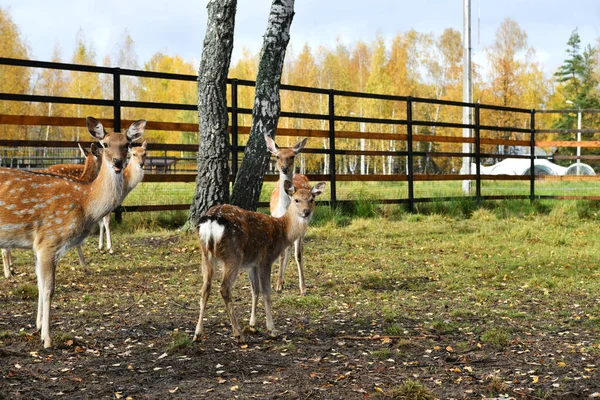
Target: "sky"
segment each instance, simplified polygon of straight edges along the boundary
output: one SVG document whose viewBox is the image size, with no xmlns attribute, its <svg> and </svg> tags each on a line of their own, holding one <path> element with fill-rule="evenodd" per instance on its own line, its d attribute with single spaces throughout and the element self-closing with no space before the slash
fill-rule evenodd
<svg viewBox="0 0 600 400">
<path fill-rule="evenodd" d="M 197 66 L 200 58 L 207 20 L 207 0 L 186 1 L 181 0 L 0 0 L 0 7 L 9 9 L 13 19 L 31 50 L 31 59 L 49 61 L 56 43 L 60 44 L 63 62 L 69 62 L 74 50 L 78 29 L 83 29 L 87 43 L 93 43 L 99 65 L 105 55 L 115 56 L 117 46 L 125 29 L 130 33 L 141 65 L 157 52 L 180 56 Z M 313 50 L 320 46 L 334 47 L 337 40 L 349 46 L 359 40 L 371 42 L 380 34 L 389 44 L 395 35 L 413 29 L 419 32 L 440 35 L 446 27 L 463 31 L 463 0 L 297 0 L 291 31 L 291 49 L 298 54 L 306 42 Z M 582 46 L 594 45 L 600 36 L 600 0 L 472 0 L 472 43 L 473 59 L 477 62 L 484 59 L 484 50 L 494 42 L 496 32 L 505 18 L 512 18 L 527 33 L 529 46 L 533 47 L 546 73 L 553 74 L 566 58 L 566 44 L 572 32 L 577 28 L 581 38 Z M 240 58 L 244 49 L 258 54 L 267 23 L 271 0 L 238 0 L 235 27 L 233 63 Z"/>
</svg>

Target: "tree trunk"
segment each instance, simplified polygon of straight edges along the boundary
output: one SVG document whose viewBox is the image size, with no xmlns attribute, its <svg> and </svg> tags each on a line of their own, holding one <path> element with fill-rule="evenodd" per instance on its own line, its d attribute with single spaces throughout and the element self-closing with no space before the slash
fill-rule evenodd
<svg viewBox="0 0 600 400">
<path fill-rule="evenodd" d="M 270 12 L 268 24 L 264 39 L 256 82 L 255 97 L 250 136 L 245 148 L 244 157 L 240 166 L 232 191 L 232 204 L 236 205 L 249 210 L 256 210 L 262 186 L 270 155 L 266 148 L 264 133 L 275 139 L 275 133 L 280 113 L 280 97 L 279 90 L 286 49 L 289 41 L 289 31 L 294 14 L 294 0 L 273 0 Z"/>
<path fill-rule="evenodd" d="M 211 0 L 208 4 L 208 21 L 199 70 L 198 83 L 198 106 L 200 137 L 197 159 L 198 174 L 196 180 L 196 187 L 186 228 L 190 230 L 195 229 L 200 216 L 215 204 L 227 203 L 229 199 L 229 143 L 228 120 L 226 90 L 227 78 L 232 53 L 234 28 L 237 0 Z"/>
</svg>

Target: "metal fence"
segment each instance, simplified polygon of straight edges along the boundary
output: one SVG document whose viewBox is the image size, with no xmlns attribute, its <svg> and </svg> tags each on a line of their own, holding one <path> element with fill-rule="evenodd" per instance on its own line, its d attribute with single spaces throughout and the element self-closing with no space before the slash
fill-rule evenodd
<svg viewBox="0 0 600 400">
<path fill-rule="evenodd" d="M 364 93 L 286 85 L 281 85 L 282 91 L 318 95 L 328 100 L 325 113 L 310 113 L 282 111 L 281 118 L 304 121 L 319 121 L 327 125 L 327 129 L 278 128 L 277 137 L 309 137 L 319 139 L 328 146 L 305 149 L 303 154 L 322 156 L 322 171 L 310 171 L 306 174 L 311 181 L 329 181 L 329 203 L 333 205 L 352 200 L 351 191 L 361 190 L 366 182 L 384 183 L 388 189 L 392 184 L 397 189 L 392 197 L 371 195 L 368 200 L 391 204 L 406 203 L 411 210 L 418 203 L 449 200 L 468 197 L 479 200 L 508 199 L 564 198 L 600 199 L 592 195 L 565 196 L 560 193 L 539 194 L 540 183 L 557 181 L 543 174 L 536 162 L 542 156 L 536 155 L 536 148 L 555 146 L 557 142 L 536 142 L 536 110 L 424 98 Z M 0 102 L 55 103 L 110 107 L 114 118 L 101 120 L 105 126 L 117 130 L 130 121 L 121 119 L 124 108 L 196 111 L 198 105 L 121 100 L 121 77 L 132 77 L 195 81 L 197 76 L 103 67 L 0 58 L 0 66 L 5 65 L 33 68 L 46 68 L 112 75 L 113 84 L 113 99 L 74 98 L 16 93 L 0 93 Z M 176 143 L 149 143 L 150 161 L 148 167 L 155 173 L 146 175 L 143 183 L 178 184 L 188 183 L 192 187 L 196 177 L 189 167 L 177 169 L 178 165 L 195 163 L 193 155 L 197 150 L 197 145 Z M 244 149 L 240 137 L 249 134 L 249 128 L 238 124 L 241 115 L 251 115 L 253 109 L 241 107 L 238 98 L 240 88 L 255 86 L 253 81 L 230 79 L 228 83 L 230 96 L 230 159 L 231 181 L 235 178 Z M 383 118 L 340 114 L 335 107 L 353 100 L 402 104 L 402 113 L 405 118 Z M 85 127 L 85 119 L 66 116 L 0 115 L 0 125 Z M 342 170 L 338 161 L 345 157 L 383 157 L 394 161 L 395 168 L 383 173 L 359 174 Z M 472 110 L 473 124 L 464 124 L 459 122 L 434 120 L 415 115 L 415 108 L 429 106 L 462 109 L 467 106 Z M 47 148 L 60 149 L 77 147 L 77 142 L 60 140 L 41 141 L 4 138 L 0 136 L 0 151 L 10 148 L 33 149 Z M 482 161 L 506 159 L 520 160 L 530 166 L 525 174 L 507 174 L 489 175 L 482 172 Z M 473 167 L 469 173 L 459 173 L 454 169 L 432 173 L 416 167 L 426 160 L 462 159 L 466 156 Z M 186 201 L 171 201 L 166 204 L 150 204 L 141 196 L 126 204 L 127 211 L 187 210 L 189 206 Z M 350 148 L 341 142 L 358 140 L 398 142 L 400 150 L 367 150 Z M 182 131 L 197 131 L 197 124 L 155 121 L 148 121 L 147 130 Z M 521 126 L 491 125 L 483 123 L 482 113 L 501 115 L 515 115 Z M 417 185 L 448 185 L 448 194 L 425 195 L 423 190 L 415 191 Z M 367 125 L 393 127 L 395 133 L 377 132 L 362 132 L 362 126 Z M 435 129 L 448 131 L 469 129 L 470 136 L 431 134 Z M 508 182 L 509 188 L 482 191 L 482 187 L 493 182 Z M 466 194 L 459 189 L 462 181 L 473 181 L 474 190 Z M 361 123 L 361 131 L 338 128 Z M 275 174 L 268 174 L 264 180 L 271 183 L 278 178 Z M 451 148 L 465 144 L 471 149 L 467 152 Z M 432 145 L 447 146 L 450 150 L 436 151 Z M 518 182 L 521 186 L 515 193 L 510 191 Z M 563 146 L 575 147 L 574 143 L 558 143 Z M 191 191 L 189 186 L 185 191 L 191 200 Z M 600 147 L 595 141 L 587 147 Z M 182 156 L 168 155 L 174 152 L 181 152 Z M 345 194 L 340 196 L 339 189 L 344 189 Z M 347 189 L 351 182 L 355 189 Z M 577 156 L 579 161 L 587 156 Z M 427 131 L 419 134 L 419 129 Z"/>
</svg>

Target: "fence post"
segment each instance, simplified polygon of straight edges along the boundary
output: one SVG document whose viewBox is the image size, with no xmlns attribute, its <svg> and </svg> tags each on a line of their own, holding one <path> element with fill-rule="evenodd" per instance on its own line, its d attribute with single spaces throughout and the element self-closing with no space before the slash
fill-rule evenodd
<svg viewBox="0 0 600 400">
<path fill-rule="evenodd" d="M 113 104 L 114 126 L 114 132 L 121 132 L 121 112 L 120 105 L 121 101 L 120 97 L 121 93 L 120 76 L 120 68 L 113 68 Z"/>
<path fill-rule="evenodd" d="M 231 124 L 231 137 L 232 141 L 231 145 L 232 157 L 231 171 L 234 184 L 237 175 L 238 167 L 238 79 L 232 79 L 231 82 L 232 99 Z"/>
<path fill-rule="evenodd" d="M 476 200 L 479 204 L 481 201 L 481 166 L 480 168 L 481 160 L 481 149 L 480 126 L 480 104 L 476 102 L 475 107 L 475 127 L 474 131 L 475 139 L 475 144 L 476 182 Z"/>
<path fill-rule="evenodd" d="M 120 100 L 121 93 L 120 76 L 120 68 L 117 67 L 113 69 L 113 106 L 114 132 L 121 132 L 121 117 Z M 123 207 L 119 206 L 115 211 L 115 219 L 117 223 L 122 223 L 122 217 Z"/>
<path fill-rule="evenodd" d="M 329 159 L 330 181 L 330 207 L 335 208 L 337 200 L 336 185 L 336 173 L 335 140 L 335 115 L 334 94 L 334 90 L 330 89 L 328 94 L 329 110 Z"/>
<path fill-rule="evenodd" d="M 412 133 L 413 135 L 412 110 L 413 99 L 410 95 L 407 99 L 407 107 L 406 111 L 407 121 L 407 169 L 408 189 L 408 193 L 409 211 L 414 213 L 414 178 L 413 155 L 413 140 Z"/>
<path fill-rule="evenodd" d="M 531 109 L 530 132 L 530 202 L 533 203 L 535 196 L 535 109 Z"/>
</svg>

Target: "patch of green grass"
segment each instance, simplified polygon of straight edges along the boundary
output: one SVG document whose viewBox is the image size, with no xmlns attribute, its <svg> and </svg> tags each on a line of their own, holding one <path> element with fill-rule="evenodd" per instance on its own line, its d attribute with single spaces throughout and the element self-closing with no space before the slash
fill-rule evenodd
<svg viewBox="0 0 600 400">
<path fill-rule="evenodd" d="M 373 397 L 376 398 L 385 398 L 405 400 L 432 400 L 436 398 L 436 396 L 417 381 L 410 379 L 408 379 L 399 386 L 390 389 L 386 391 L 375 393 Z"/>
<path fill-rule="evenodd" d="M 379 349 L 371 351 L 371 355 L 376 358 L 381 359 L 388 359 L 392 357 L 392 351 L 391 349 L 386 347 L 386 348 Z"/>
<path fill-rule="evenodd" d="M 70 332 L 63 332 L 57 331 L 59 332 L 53 332 L 52 339 L 53 337 L 53 344 L 56 346 L 62 346 L 67 345 L 67 342 L 72 341 L 75 339 L 74 334 Z"/>
<path fill-rule="evenodd" d="M 177 331 L 171 332 L 170 340 L 165 348 L 165 352 L 170 353 L 168 354 L 184 351 L 190 347 L 193 343 L 192 338 L 184 332 Z"/>
<path fill-rule="evenodd" d="M 402 326 L 398 324 L 392 324 L 384 327 L 384 334 L 392 336 L 397 336 L 402 335 L 405 330 L 406 329 Z"/>
<path fill-rule="evenodd" d="M 29 300 L 37 299 L 38 293 L 38 289 L 37 285 L 30 284 L 24 283 L 26 284 L 21 284 L 17 287 L 16 292 L 19 295 L 24 299 Z"/>
<path fill-rule="evenodd" d="M 504 348 L 509 345 L 509 331 L 505 328 L 501 327 L 499 328 L 491 328 L 485 331 L 481 336 L 481 341 L 494 349 L 499 350 Z"/>
<path fill-rule="evenodd" d="M 303 296 L 299 296 L 295 294 L 288 294 L 284 295 L 277 300 L 277 307 L 292 307 L 296 309 L 315 309 L 313 308 L 321 309 L 325 304 L 322 297 L 315 294 L 310 294 Z"/>
<path fill-rule="evenodd" d="M 0 331 L 0 340 L 8 338 L 16 337 L 15 336 L 14 332 L 6 331 L 7 330 L 4 330 Z"/>
</svg>

